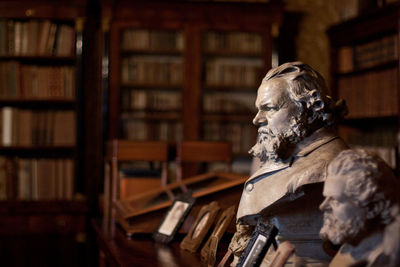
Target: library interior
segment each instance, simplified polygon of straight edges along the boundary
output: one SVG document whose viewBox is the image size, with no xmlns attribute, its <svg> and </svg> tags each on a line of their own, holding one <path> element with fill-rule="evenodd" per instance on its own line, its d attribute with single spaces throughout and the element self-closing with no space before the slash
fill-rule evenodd
<svg viewBox="0 0 400 267">
<path fill-rule="evenodd" d="M 400 199 L 399 195 L 400 111 L 400 0 L 33 0 L 0 0 L 0 266 L 258 266 L 400 266 Z M 372 215 L 356 210 L 375 205 L 376 200 L 386 204 Z M 337 211 L 332 201 L 346 199 L 347 211 Z M 368 249 L 362 245 L 367 239 L 377 246 Z M 339 227 L 340 219 L 347 220 L 348 227 Z M 339 177 L 348 177 L 347 185 Z M 365 177 L 367 185 L 357 177 Z"/>
</svg>

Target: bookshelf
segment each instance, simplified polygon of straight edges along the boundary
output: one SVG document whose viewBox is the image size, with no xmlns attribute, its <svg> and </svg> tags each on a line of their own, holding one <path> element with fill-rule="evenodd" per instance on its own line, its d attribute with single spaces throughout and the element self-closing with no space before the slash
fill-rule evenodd
<svg viewBox="0 0 400 267">
<path fill-rule="evenodd" d="M 176 141 L 181 139 L 182 133 L 181 113 L 182 109 L 182 95 L 181 90 L 183 77 L 183 32 L 178 29 L 159 29 L 127 27 L 121 30 L 121 45 L 120 50 L 121 66 L 121 76 L 120 80 L 121 92 L 121 116 L 123 136 L 130 140 L 165 140 Z"/>
<path fill-rule="evenodd" d="M 79 56 L 75 52 L 76 31 L 77 18 L 55 18 L 14 17 L 12 18 L 0 18 L 0 74 L 3 78 L 0 84 L 0 119 L 1 123 L 0 140 L 1 167 L 2 175 L 0 175 L 1 183 L 6 185 L 0 192 L 0 199 L 5 200 L 51 200 L 66 199 L 73 200 L 75 192 L 75 184 L 74 179 L 76 171 L 75 165 L 77 138 L 77 96 L 76 63 Z M 67 156 L 54 160 L 53 156 L 60 157 L 60 155 Z M 45 155 L 44 150 L 53 152 Z M 70 151 L 69 155 L 65 153 L 66 149 Z M 62 192 L 65 188 L 68 193 Z M 42 196 L 41 191 L 46 192 Z M 12 150 L 13 155 L 9 155 Z"/>
<path fill-rule="evenodd" d="M 73 255 L 79 254 L 82 248 L 77 249 L 84 241 L 85 231 L 85 220 L 87 209 L 84 195 L 85 191 L 84 182 L 80 180 L 82 170 L 80 148 L 83 130 L 79 124 L 82 110 L 81 96 L 82 44 L 84 18 L 86 11 L 86 4 L 78 0 L 53 2 L 45 1 L 0 1 L 0 194 L 0 214 L 2 222 L 1 241 L 9 245 L 15 235 L 19 235 L 18 239 L 27 251 L 26 258 L 41 261 L 48 253 L 44 247 L 39 256 L 31 257 L 32 245 L 29 241 L 33 236 L 42 237 L 45 241 L 48 234 L 70 243 L 69 252 Z M 62 247 L 53 244 L 54 261 L 51 265 L 61 261 L 74 266 L 78 261 L 76 257 L 67 258 L 61 255 Z M 2 255 L 6 264 L 12 265 L 19 261 L 21 251 L 10 249 L 7 255 Z M 37 238 L 37 246 L 41 247 L 44 241 Z"/>
<path fill-rule="evenodd" d="M 273 37 L 270 30 L 282 22 L 282 4 L 275 2 L 267 3 L 256 3 L 166 2 L 149 3 L 143 2 L 119 1 L 112 7 L 103 6 L 103 17 L 103 21 L 110 21 L 109 40 L 110 55 L 108 138 L 125 138 L 135 140 L 165 140 L 173 143 L 182 140 L 199 140 L 232 141 L 235 156 L 245 156 L 256 140 L 256 130 L 251 122 L 255 112 L 254 103 L 258 86 L 262 78 L 271 66 Z"/>
<path fill-rule="evenodd" d="M 85 182 L 82 178 L 82 136 L 84 132 L 81 126 L 82 106 L 82 64 L 83 26 L 86 13 L 86 2 L 77 0 L 65 1 L 21 1 L 0 1 L 0 207 L 1 227 L 0 236 L 2 263 L 8 266 L 27 265 L 61 265 L 78 266 L 86 261 L 85 254 L 86 215 L 88 211 L 85 198 Z"/>
<path fill-rule="evenodd" d="M 340 128 L 340 133 L 352 147 L 361 147 L 378 154 L 395 169 L 399 169 L 398 158 L 398 144 L 397 140 L 399 121 L 399 30 L 398 3 L 377 10 L 372 13 L 361 16 L 331 27 L 328 31 L 331 47 L 333 94 L 336 98 L 344 98 L 349 106 L 349 114 Z"/>
<path fill-rule="evenodd" d="M 232 150 L 235 155 L 245 155 L 254 143 L 256 139 L 256 128 L 251 125 L 252 116 L 256 113 L 254 104 L 256 96 L 255 91 L 264 75 L 266 64 L 263 59 L 263 50 L 265 46 L 262 32 L 236 31 L 224 31 L 207 30 L 203 32 L 202 40 L 203 66 L 204 78 L 202 86 L 202 111 L 203 139 L 216 141 L 225 140 L 232 142 Z"/>
</svg>

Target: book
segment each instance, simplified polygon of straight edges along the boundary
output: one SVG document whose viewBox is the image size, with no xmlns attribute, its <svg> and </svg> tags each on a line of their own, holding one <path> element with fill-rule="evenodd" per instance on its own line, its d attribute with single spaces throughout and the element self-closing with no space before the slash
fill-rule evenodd
<svg viewBox="0 0 400 267">
<path fill-rule="evenodd" d="M 38 53 L 39 55 L 43 55 L 46 54 L 46 50 L 48 37 L 50 33 L 51 22 L 49 20 L 45 20 L 41 23 L 40 28 L 40 30 L 38 46 Z"/>
<path fill-rule="evenodd" d="M 15 31 L 15 25 L 14 21 L 10 20 L 9 19 L 7 25 L 8 33 L 8 44 L 7 42 L 8 48 L 8 53 L 9 55 L 13 55 L 15 51 L 15 42 L 14 38 L 15 34 L 14 29 Z"/>
<path fill-rule="evenodd" d="M 73 199 L 74 195 L 74 173 L 75 173 L 73 161 L 69 159 L 66 159 L 64 162 L 64 186 L 64 199 L 69 199 L 69 200 Z"/>
<path fill-rule="evenodd" d="M 7 187 L 6 185 L 7 195 L 7 199 L 10 200 L 15 200 L 17 197 L 18 192 L 17 183 L 17 172 L 16 159 L 7 157 L 5 161 L 5 172 Z"/>
<path fill-rule="evenodd" d="M 7 20 L 1 19 L 0 20 L 0 55 L 4 55 L 8 54 L 8 44 L 7 27 Z"/>
<path fill-rule="evenodd" d="M 12 124 L 13 112 L 13 108 L 9 107 L 4 107 L 2 110 L 2 145 L 4 146 L 8 146 L 12 145 L 12 135 L 13 135 L 12 131 L 13 129 Z"/>
<path fill-rule="evenodd" d="M 6 158 L 2 156 L 0 158 L 0 200 L 6 200 L 7 198 L 7 181 L 5 165 L 6 163 Z"/>
<path fill-rule="evenodd" d="M 28 29 L 28 34 L 27 32 L 28 37 L 27 52 L 25 52 L 29 55 L 37 55 L 38 53 L 38 45 L 39 25 L 39 21 L 37 20 L 31 20 L 26 24 L 28 24 L 27 31 Z"/>
<path fill-rule="evenodd" d="M 13 49 L 13 54 L 17 55 L 21 54 L 22 46 L 22 22 L 20 21 L 15 21 L 14 27 L 14 31 L 13 38 L 14 36 Z"/>
<path fill-rule="evenodd" d="M 32 182 L 31 175 L 32 171 L 31 164 L 31 160 L 25 159 L 19 159 L 18 164 L 18 199 L 23 200 L 30 200 L 32 197 Z"/>
<path fill-rule="evenodd" d="M 75 113 L 71 111 L 58 111 L 54 114 L 53 145 L 74 145 L 76 141 L 76 122 Z"/>
<path fill-rule="evenodd" d="M 46 46 L 45 50 L 45 54 L 48 55 L 53 55 L 54 53 L 54 49 L 56 41 L 57 31 L 58 31 L 58 27 L 56 24 L 52 23 L 51 24 L 47 38 Z"/>
<path fill-rule="evenodd" d="M 29 37 L 29 25 L 27 22 L 23 22 L 22 24 L 21 31 L 21 49 L 20 53 L 21 55 L 25 55 L 28 54 L 28 45 L 30 40 L 28 39 Z"/>
<path fill-rule="evenodd" d="M 32 122 L 31 118 L 33 113 L 29 110 L 20 110 L 19 112 L 18 131 L 17 144 L 23 146 L 27 146 L 32 144 Z"/>
</svg>

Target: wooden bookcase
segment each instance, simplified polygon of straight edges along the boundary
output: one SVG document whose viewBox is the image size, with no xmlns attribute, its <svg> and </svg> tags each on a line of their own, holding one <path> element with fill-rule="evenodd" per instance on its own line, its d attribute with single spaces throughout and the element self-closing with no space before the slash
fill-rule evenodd
<svg viewBox="0 0 400 267">
<path fill-rule="evenodd" d="M 394 169 L 398 169 L 398 148 L 399 102 L 399 5 L 395 4 L 378 10 L 372 13 L 361 16 L 331 27 L 328 31 L 331 44 L 331 61 L 333 97 L 345 99 L 348 105 L 349 113 L 340 128 L 340 133 L 352 147 L 361 147 L 376 153 L 386 160 Z"/>
<path fill-rule="evenodd" d="M 80 261 L 75 256 L 82 252 L 77 252 L 75 244 L 84 242 L 86 230 L 85 226 L 87 207 L 84 195 L 85 191 L 84 182 L 80 179 L 82 170 L 81 161 L 82 130 L 81 123 L 82 101 L 82 54 L 84 17 L 86 13 L 86 3 L 77 0 L 52 2 L 48 1 L 0 1 L 0 137 L 0 198 L 1 244 L 19 243 L 26 251 L 26 262 L 17 258 L 22 254 L 14 249 L 6 250 L 8 255 L 2 255 L 6 265 L 18 262 L 28 265 L 29 258 L 33 262 L 53 259 L 55 265 L 68 262 L 73 265 Z M 60 240 L 65 236 L 65 250 L 70 245 L 71 258 L 63 256 L 59 244 L 45 244 L 47 235 L 54 235 Z M 37 248 L 43 249 L 36 257 L 31 256 L 33 236 L 36 236 Z M 48 255 L 47 250 L 53 246 L 54 255 Z"/>
<path fill-rule="evenodd" d="M 172 143 L 181 140 L 219 140 L 232 142 L 234 154 L 244 156 L 256 140 L 256 129 L 251 122 L 255 112 L 254 104 L 257 90 L 262 78 L 271 66 L 273 39 L 271 29 L 280 25 L 282 18 L 282 4 L 274 2 L 267 4 L 253 3 L 163 2 L 150 3 L 146 2 L 118 1 L 112 6 L 103 6 L 103 21 L 110 21 L 109 44 L 110 55 L 108 139 L 117 138 L 140 140 L 166 140 Z"/>
</svg>

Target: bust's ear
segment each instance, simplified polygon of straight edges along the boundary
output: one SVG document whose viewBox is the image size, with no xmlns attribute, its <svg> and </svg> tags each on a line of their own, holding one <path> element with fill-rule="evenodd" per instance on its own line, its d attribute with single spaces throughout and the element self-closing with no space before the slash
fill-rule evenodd
<svg viewBox="0 0 400 267">
<path fill-rule="evenodd" d="M 316 90 L 314 89 L 309 92 L 310 96 L 310 100 L 309 107 L 310 108 L 315 111 L 320 111 L 320 110 L 324 109 L 324 103 L 322 100 L 320 93 Z"/>
<path fill-rule="evenodd" d="M 383 199 L 369 204 L 367 207 L 368 211 L 367 212 L 366 218 L 369 220 L 373 219 L 381 215 L 381 213 L 385 212 L 385 208 L 387 204 L 387 201 Z"/>
</svg>

